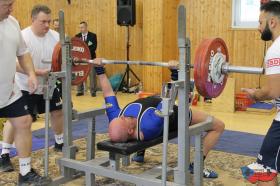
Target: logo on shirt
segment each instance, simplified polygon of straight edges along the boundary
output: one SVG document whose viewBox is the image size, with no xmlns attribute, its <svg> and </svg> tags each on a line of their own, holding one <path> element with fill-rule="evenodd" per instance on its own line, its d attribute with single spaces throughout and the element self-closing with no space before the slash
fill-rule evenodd
<svg viewBox="0 0 280 186">
<path fill-rule="evenodd" d="M 266 64 L 266 68 L 275 67 L 276 66 L 280 66 L 280 58 L 272 58 L 274 59 L 269 59 L 267 63 Z"/>
<path fill-rule="evenodd" d="M 106 103 L 105 107 L 108 108 L 110 108 L 114 105 L 110 103 Z"/>
<path fill-rule="evenodd" d="M 58 106 L 62 105 L 62 99 L 60 98 L 61 99 L 57 102 L 56 103 L 55 105 Z"/>
<path fill-rule="evenodd" d="M 264 159 L 263 158 L 263 156 L 259 154 L 258 154 L 257 158 L 260 160 Z"/>
<path fill-rule="evenodd" d="M 88 43 L 88 46 L 94 45 L 93 44 L 90 40 Z"/>
<path fill-rule="evenodd" d="M 27 110 L 28 110 L 28 105 L 24 105 L 24 109 Z"/>
</svg>

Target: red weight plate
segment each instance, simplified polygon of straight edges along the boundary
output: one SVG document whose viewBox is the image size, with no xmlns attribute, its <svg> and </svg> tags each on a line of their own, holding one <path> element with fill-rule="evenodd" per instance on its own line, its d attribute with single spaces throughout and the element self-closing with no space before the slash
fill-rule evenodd
<svg viewBox="0 0 280 186">
<path fill-rule="evenodd" d="M 78 85 L 84 82 L 87 78 L 89 74 L 92 67 L 92 64 L 86 63 L 76 63 L 72 65 L 72 85 Z M 81 39 L 75 37 L 71 39 L 71 46 L 72 44 L 71 54 L 72 60 L 73 58 L 84 59 L 91 59 L 91 56 L 90 51 L 86 43 L 81 40 Z M 52 71 L 61 71 L 62 57 L 61 43 L 57 43 L 54 49 L 52 57 Z"/>
<path fill-rule="evenodd" d="M 61 71 L 61 63 L 62 65 L 61 56 L 62 56 L 61 51 L 62 53 L 61 49 L 61 45 L 59 41 L 55 46 L 53 51 L 52 58 L 52 62 L 51 71 L 56 72 Z"/>
<path fill-rule="evenodd" d="M 92 64 L 88 63 L 79 63 L 81 64 L 74 63 L 72 67 L 72 77 L 73 75 L 72 81 L 72 85 L 78 85 L 85 81 L 87 78 L 91 70 L 92 66 Z M 72 58 L 85 59 L 91 59 L 91 56 L 90 51 L 86 43 L 80 39 L 76 37 L 75 37 L 71 39 L 72 48 L 71 53 Z"/>
<path fill-rule="evenodd" d="M 227 79 L 227 75 L 225 74 L 224 78 L 222 82 L 223 83 L 213 83 L 209 75 L 209 67 L 211 59 L 218 51 L 221 51 L 226 57 L 226 61 L 229 61 L 229 57 L 227 48 L 225 42 L 220 38 L 211 38 L 203 40 L 197 49 L 195 54 L 194 69 L 194 75 L 195 85 L 198 92 L 203 96 L 209 98 L 214 98 L 219 96 L 222 92 L 226 84 Z"/>
</svg>

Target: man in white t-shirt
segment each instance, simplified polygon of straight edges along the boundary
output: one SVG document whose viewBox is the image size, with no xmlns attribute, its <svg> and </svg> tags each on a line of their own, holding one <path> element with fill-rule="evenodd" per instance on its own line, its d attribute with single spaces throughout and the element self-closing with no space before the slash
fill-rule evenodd
<svg viewBox="0 0 280 186">
<path fill-rule="evenodd" d="M 21 33 L 19 25 L 15 18 L 9 15 L 13 9 L 14 0 L 0 0 L 0 44 L 1 48 L 0 53 L 0 66 L 1 64 L 0 73 L 0 117 L 8 118 L 14 130 L 14 139 L 18 154 L 19 160 L 19 168 L 20 172 L 19 177 L 19 184 L 24 184 L 35 183 L 43 185 L 47 184 L 51 181 L 47 178 L 39 176 L 31 167 L 31 148 L 32 144 L 31 137 L 32 139 L 31 126 L 32 121 L 28 111 L 27 102 L 23 96 L 14 79 L 16 71 L 16 59 L 18 59 L 19 65 L 27 75 L 27 86 L 30 93 L 36 92 L 38 82 L 34 71 L 34 67 Z M 0 161 L 1 165 L 5 161 L 10 161 L 9 157 L 1 156 Z"/>
<path fill-rule="evenodd" d="M 277 180 L 277 175 L 280 170 L 280 99 L 280 2 L 276 1 L 271 1 L 266 3 L 261 6 L 261 10 L 259 18 L 259 31 L 261 32 L 261 36 L 262 40 L 267 41 L 272 40 L 272 44 L 267 51 L 264 62 L 265 70 L 266 81 L 263 87 L 259 89 L 252 89 L 244 88 L 243 91 L 247 92 L 250 96 L 250 97 L 256 101 L 271 100 L 275 100 L 277 111 L 277 113 L 265 137 L 259 153 L 257 158 L 257 162 L 251 164 L 247 166 L 241 168 L 244 178 L 253 183 L 259 182 L 258 183 L 259 186 L 274 186 L 278 185 Z"/>
<path fill-rule="evenodd" d="M 28 51 L 30 52 L 39 84 L 37 89 L 34 94 L 30 94 L 28 87 L 28 76 L 24 73 L 23 73 L 21 68 L 18 68 L 18 72 L 17 72 L 15 77 L 15 81 L 18 85 L 23 95 L 26 99 L 28 104 L 28 110 L 30 114 L 33 113 L 35 108 L 39 114 L 45 113 L 45 101 L 43 95 L 43 91 L 44 81 L 51 68 L 51 64 L 44 63 L 41 61 L 49 61 L 52 57 L 53 50 L 55 46 L 59 40 L 59 34 L 55 31 L 49 29 L 51 21 L 51 11 L 48 6 L 42 5 L 35 5 L 32 10 L 31 16 L 32 18 L 32 25 L 22 30 L 22 35 L 25 42 L 27 46 Z M 55 151 L 62 151 L 63 143 L 63 117 L 62 108 L 61 91 L 58 85 L 54 91 L 53 96 L 50 102 L 51 124 L 55 134 Z M 11 148 L 13 141 L 13 128 L 9 126 L 9 122 L 7 122 L 4 127 L 4 133 L 3 137 L 4 147 L 1 154 L 9 155 L 9 149 Z M 12 170 L 11 162 L 6 162 Z"/>
</svg>

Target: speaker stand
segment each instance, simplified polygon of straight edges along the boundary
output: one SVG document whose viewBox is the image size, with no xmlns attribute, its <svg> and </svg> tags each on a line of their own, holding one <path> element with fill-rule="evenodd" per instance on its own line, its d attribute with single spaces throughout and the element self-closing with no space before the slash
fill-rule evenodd
<svg viewBox="0 0 280 186">
<path fill-rule="evenodd" d="M 115 91 L 115 94 L 117 94 L 117 92 L 122 85 L 123 89 L 122 91 L 128 93 L 134 93 L 134 91 L 130 91 L 130 72 L 131 72 L 133 76 L 137 79 L 138 82 L 139 83 L 134 86 L 139 85 L 140 79 L 132 69 L 131 69 L 129 64 L 127 64 L 123 75 L 121 81 L 121 82 L 118 87 Z M 129 56 L 130 42 L 129 25 L 127 25 L 127 31 L 126 54 L 126 60 L 128 61 L 130 60 Z M 124 81 L 126 77 L 126 84 L 124 84 Z"/>
</svg>

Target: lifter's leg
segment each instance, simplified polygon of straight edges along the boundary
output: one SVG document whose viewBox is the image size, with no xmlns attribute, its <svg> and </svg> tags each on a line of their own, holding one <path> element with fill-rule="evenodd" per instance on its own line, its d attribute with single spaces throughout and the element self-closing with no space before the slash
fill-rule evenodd
<svg viewBox="0 0 280 186">
<path fill-rule="evenodd" d="M 224 123 L 216 118 L 214 118 L 213 123 L 212 129 L 208 131 L 204 138 L 203 145 L 203 151 L 205 157 L 211 149 L 212 149 L 219 139 L 224 130 L 225 126 Z M 209 115 L 203 112 L 195 110 L 193 110 L 192 113 L 192 121 L 191 125 L 192 125 L 205 121 Z"/>
<path fill-rule="evenodd" d="M 204 160 L 208 153 L 214 146 L 217 142 L 224 130 L 224 123 L 216 118 L 213 118 L 213 122 L 212 129 L 210 129 L 204 137 L 203 146 L 203 150 Z M 208 116 L 206 113 L 199 111 L 193 110 L 192 113 L 192 120 L 191 125 L 193 125 L 197 124 L 206 120 Z M 203 176 L 206 178 L 216 178 L 219 176 L 218 175 L 215 171 L 208 169 L 204 169 L 203 172 Z M 193 173 L 194 171 L 194 166 L 192 162 L 189 167 L 190 172 Z"/>
</svg>

